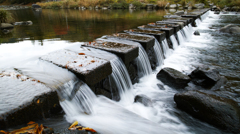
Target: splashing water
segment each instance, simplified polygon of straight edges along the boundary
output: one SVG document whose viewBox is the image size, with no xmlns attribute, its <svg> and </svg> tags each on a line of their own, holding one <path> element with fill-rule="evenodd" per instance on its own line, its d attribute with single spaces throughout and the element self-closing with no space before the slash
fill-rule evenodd
<svg viewBox="0 0 240 134">
<path fill-rule="evenodd" d="M 201 24 L 201 20 L 199 18 L 195 20 L 196 25 L 199 26 Z"/>
<path fill-rule="evenodd" d="M 113 38 L 109 38 L 105 39 L 99 38 L 100 39 L 96 39 L 99 40 L 109 42 L 114 42 L 126 44 L 130 45 L 134 45 L 139 47 L 139 55 L 136 59 L 136 61 L 138 65 L 138 70 L 139 76 L 142 76 L 149 75 L 153 72 L 152 71 L 149 59 L 147 54 L 143 47 L 142 47 L 140 43 L 135 42 L 122 39 Z"/>
<path fill-rule="evenodd" d="M 164 39 L 161 43 L 162 45 L 165 58 L 169 57 L 171 53 L 170 50 L 170 48 L 169 47 L 166 39 Z"/>
<path fill-rule="evenodd" d="M 163 63 L 164 59 L 164 55 L 163 54 L 164 52 L 161 47 L 159 42 L 158 42 L 156 38 L 155 39 L 155 43 L 153 49 L 154 47 L 155 57 L 157 58 L 157 62 L 160 67 Z"/>
<path fill-rule="evenodd" d="M 193 28 L 191 24 L 188 24 L 189 29 L 192 34 L 193 32 Z"/>
<path fill-rule="evenodd" d="M 186 25 L 183 29 L 183 31 L 185 35 L 187 40 L 189 40 L 191 36 L 191 34 L 188 28 L 187 27 Z"/>
<path fill-rule="evenodd" d="M 173 36 L 175 35 L 171 35 L 170 38 L 170 39 L 172 43 L 174 51 L 176 48 L 177 50 L 178 44 L 178 43 L 175 37 Z"/>
<path fill-rule="evenodd" d="M 177 33 L 178 40 L 181 46 L 184 42 L 184 39 L 182 34 L 179 30 Z"/>
</svg>

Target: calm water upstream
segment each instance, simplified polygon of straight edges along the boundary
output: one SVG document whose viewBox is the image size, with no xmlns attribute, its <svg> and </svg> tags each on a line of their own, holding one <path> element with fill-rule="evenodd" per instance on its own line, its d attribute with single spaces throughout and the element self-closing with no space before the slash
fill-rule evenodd
<svg viewBox="0 0 240 134">
<path fill-rule="evenodd" d="M 73 46 L 83 41 L 91 41 L 103 35 L 119 32 L 125 29 L 134 28 L 141 25 L 160 20 L 165 13 L 164 11 L 156 11 L 152 12 L 142 11 L 137 11 L 129 12 L 128 10 L 122 11 L 99 11 L 57 10 L 44 10 L 40 13 L 35 13 L 30 10 L 18 10 L 13 12 L 16 17 L 17 21 L 22 21 L 33 20 L 33 26 L 17 26 L 10 35 L 1 35 L 0 56 L 0 71 L 13 66 L 25 59 L 34 57 L 59 49 L 73 45 Z M 45 125 L 54 128 L 56 132 L 63 133 L 68 133 L 66 128 L 70 125 L 66 122 L 72 122 L 77 120 L 83 125 L 93 128 L 99 132 L 105 134 L 117 133 L 118 134 L 136 134 L 152 132 L 162 133 L 193 134 L 224 134 L 226 133 L 206 123 L 200 121 L 190 116 L 186 113 L 178 109 L 173 99 L 176 90 L 164 85 L 165 90 L 159 90 L 157 84 L 163 84 L 156 78 L 156 74 L 162 67 L 158 67 L 153 73 L 140 79 L 139 83 L 134 84 L 131 92 L 125 96 L 135 96 L 139 94 L 144 94 L 154 100 L 153 107 L 146 107 L 139 103 L 134 103 L 124 100 L 120 102 L 114 102 L 103 97 L 97 97 L 93 95 L 93 101 L 97 101 L 92 106 L 96 112 L 94 115 L 76 114 L 74 115 L 68 114 L 75 111 L 74 107 L 71 109 L 66 107 L 71 105 L 63 102 L 62 106 L 65 108 L 66 116 L 47 119 L 41 122 Z M 198 30 L 201 35 L 196 37 L 190 33 L 191 37 L 187 40 L 183 41 L 171 54 L 168 58 L 164 60 L 164 67 L 169 67 L 174 68 L 185 73 L 189 73 L 197 66 L 208 65 L 212 68 L 218 69 L 220 73 L 228 79 L 228 83 L 221 90 L 226 90 L 234 94 L 234 99 L 240 103 L 240 41 L 239 34 L 234 35 L 218 33 L 218 29 L 228 24 L 240 24 L 240 15 L 230 14 L 224 14 L 216 15 L 210 12 L 208 16 L 196 27 L 192 30 Z M 4 89 L 0 85 L 0 94 Z"/>
<path fill-rule="evenodd" d="M 21 10 L 11 11 L 15 17 L 15 21 L 26 21 L 30 20 L 34 22 L 32 26 L 16 26 L 12 34 L 4 35 L 1 34 L 1 38 L 0 43 L 4 43 L 15 42 L 24 40 L 28 39 L 33 40 L 37 40 L 41 41 L 45 39 L 57 39 L 71 41 L 92 41 L 98 37 L 105 35 L 114 33 L 119 32 L 123 30 L 136 27 L 140 25 L 146 24 L 150 22 L 154 22 L 162 19 L 162 16 L 166 14 L 164 10 L 152 11 L 142 11 L 144 10 L 134 11 L 130 12 L 129 10 L 98 10 L 100 11 L 92 10 L 56 10 L 46 9 L 41 12 L 34 12 L 31 10 Z"/>
</svg>

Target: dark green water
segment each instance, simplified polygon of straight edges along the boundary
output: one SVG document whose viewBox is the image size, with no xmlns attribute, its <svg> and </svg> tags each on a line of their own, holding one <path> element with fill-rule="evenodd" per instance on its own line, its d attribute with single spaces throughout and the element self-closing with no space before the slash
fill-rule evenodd
<svg viewBox="0 0 240 134">
<path fill-rule="evenodd" d="M 101 36 L 118 32 L 128 29 L 137 27 L 137 26 L 160 20 L 164 17 L 162 16 L 166 14 L 164 10 L 153 11 L 139 10 L 135 11 L 123 10 L 83 10 L 69 10 L 65 9 L 59 10 L 44 9 L 40 12 L 36 12 L 29 9 L 24 10 L 19 10 L 11 11 L 14 16 L 15 21 L 26 21 L 31 20 L 34 24 L 30 26 L 15 26 L 15 27 L 12 33 L 5 35 L 1 32 L 1 38 L 0 43 L 11 43 L 16 42 L 27 39 L 34 40 L 55 39 L 67 40 L 72 42 L 77 41 L 91 41 Z"/>
</svg>

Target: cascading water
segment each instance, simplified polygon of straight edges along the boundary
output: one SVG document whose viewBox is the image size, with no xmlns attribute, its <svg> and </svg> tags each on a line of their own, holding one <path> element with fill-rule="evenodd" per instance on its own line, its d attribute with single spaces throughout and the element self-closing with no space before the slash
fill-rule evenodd
<svg viewBox="0 0 240 134">
<path fill-rule="evenodd" d="M 122 43 L 131 45 L 135 45 L 139 47 L 139 55 L 136 59 L 138 66 L 138 70 L 139 76 L 142 76 L 149 75 L 153 72 L 152 71 L 149 59 L 147 54 L 143 47 L 139 43 L 135 42 L 122 39 L 110 38 L 105 39 L 101 38 L 100 38 L 98 39 L 97 40 L 97 41 L 101 41 L 112 42 Z"/>
<path fill-rule="evenodd" d="M 190 39 L 191 35 L 190 31 L 186 28 L 188 27 L 186 25 L 183 29 L 183 31 L 185 35 L 187 40 Z"/>
<path fill-rule="evenodd" d="M 129 94 L 130 90 L 133 88 L 132 85 L 130 77 L 125 66 L 119 58 L 116 58 L 110 61 L 111 62 L 112 70 L 111 78 L 112 78 L 114 82 L 117 87 L 119 95 L 121 101 L 132 100 L 132 96 L 130 95 Z M 113 96 L 114 99 L 114 97 L 118 98 L 118 96 Z"/>
<path fill-rule="evenodd" d="M 192 32 L 193 34 L 193 28 L 191 24 L 188 24 L 188 26 L 191 34 Z"/>
<path fill-rule="evenodd" d="M 164 57 L 164 53 L 163 55 L 164 51 L 162 49 L 160 44 L 154 36 L 147 35 L 143 34 L 144 35 L 140 34 L 136 34 L 130 33 L 131 35 L 135 35 L 142 36 L 151 37 L 155 39 L 154 47 L 153 47 L 156 59 L 157 59 L 157 64 L 161 66 L 163 63 Z"/>
<path fill-rule="evenodd" d="M 175 35 L 171 35 L 170 38 L 170 39 L 172 43 L 174 51 L 176 48 L 177 50 L 178 44 L 178 43 L 175 37 L 173 36 Z"/>
<path fill-rule="evenodd" d="M 178 31 L 177 34 L 178 40 L 181 46 L 184 42 L 184 38 L 180 31 Z"/>
<path fill-rule="evenodd" d="M 158 64 L 160 67 L 163 63 L 164 59 L 163 51 L 164 52 L 161 47 L 159 42 L 158 42 L 156 38 L 155 39 L 155 43 L 153 49 L 154 47 L 155 56 L 157 59 Z"/>
<path fill-rule="evenodd" d="M 170 48 L 169 47 L 166 39 L 164 39 L 161 43 L 162 45 L 165 58 L 169 57 L 171 53 L 170 50 Z"/>
<path fill-rule="evenodd" d="M 195 20 L 196 25 L 199 26 L 201 24 L 201 20 L 199 18 Z"/>
</svg>

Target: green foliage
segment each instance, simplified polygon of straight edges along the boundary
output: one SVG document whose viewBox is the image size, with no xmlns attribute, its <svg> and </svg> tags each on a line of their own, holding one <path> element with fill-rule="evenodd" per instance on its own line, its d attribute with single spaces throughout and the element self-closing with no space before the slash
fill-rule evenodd
<svg viewBox="0 0 240 134">
<path fill-rule="evenodd" d="M 143 8 L 144 7 L 143 3 L 142 3 L 138 1 L 135 1 L 131 3 L 137 8 Z"/>
<path fill-rule="evenodd" d="M 126 9 L 130 6 L 129 5 L 126 1 L 122 0 L 120 0 L 116 3 L 114 3 L 111 5 L 113 9 Z"/>
<path fill-rule="evenodd" d="M 156 4 L 158 0 L 147 0 L 148 3 Z"/>
<path fill-rule="evenodd" d="M 13 22 L 14 18 L 13 20 L 12 14 L 5 10 L 1 10 L 0 8 L 0 23 Z"/>
</svg>

